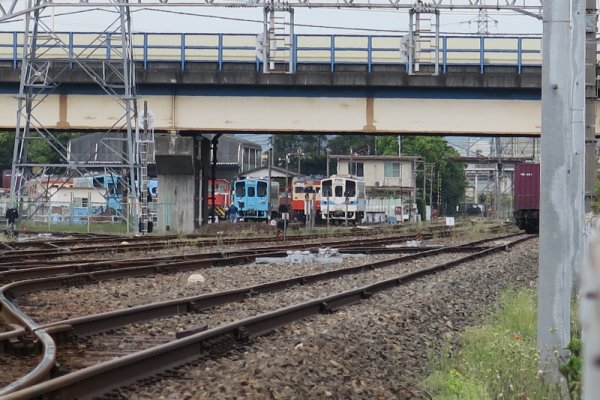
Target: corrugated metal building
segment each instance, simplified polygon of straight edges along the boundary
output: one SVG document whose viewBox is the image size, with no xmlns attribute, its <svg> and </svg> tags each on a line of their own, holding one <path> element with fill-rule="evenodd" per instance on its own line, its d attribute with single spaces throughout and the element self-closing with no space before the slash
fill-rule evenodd
<svg viewBox="0 0 600 400">
<path fill-rule="evenodd" d="M 125 133 L 112 133 L 100 132 L 84 134 L 69 141 L 68 146 L 68 157 L 70 161 L 86 162 L 93 166 L 93 164 L 106 164 L 123 162 Z M 261 166 L 262 149 L 260 145 L 250 141 L 242 139 L 230 134 L 223 134 L 218 140 L 216 177 L 230 180 L 237 179 L 238 175 L 244 172 Z M 156 173 L 154 151 L 154 144 L 150 144 L 149 159 L 150 163 L 148 171 L 150 176 L 155 177 Z M 214 135 L 203 135 L 211 139 Z"/>
</svg>

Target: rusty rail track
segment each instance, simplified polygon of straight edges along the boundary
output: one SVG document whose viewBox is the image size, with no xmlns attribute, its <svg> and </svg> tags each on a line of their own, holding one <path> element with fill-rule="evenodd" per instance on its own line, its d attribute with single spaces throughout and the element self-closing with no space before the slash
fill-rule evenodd
<svg viewBox="0 0 600 400">
<path fill-rule="evenodd" d="M 275 291 L 284 289 L 294 285 L 309 283 L 382 267 L 401 262 L 437 254 L 446 251 L 456 251 L 462 247 L 469 247 L 492 240 L 504 239 L 509 236 L 491 238 L 448 248 L 442 248 L 424 251 L 424 252 L 354 267 L 337 270 L 274 282 L 251 287 L 195 297 L 121 310 L 95 316 L 89 316 L 40 326 L 26 325 L 25 330 L 37 336 L 42 333 L 58 336 L 71 335 L 86 335 L 136 322 L 172 315 L 198 311 L 228 302 L 244 300 L 249 295 Z M 48 371 L 50 361 L 41 364 L 32 372 L 29 380 L 25 377 L 7 388 L 0 390 L 0 395 L 17 390 L 41 379 L 38 370 Z M 4 334 L 5 340 L 17 338 L 23 332 L 15 331 Z M 52 359 L 52 354 L 45 354 L 44 361 Z"/>
<path fill-rule="evenodd" d="M 150 249 L 155 250 L 169 248 L 179 246 L 192 246 L 196 247 L 207 246 L 228 245 L 273 242 L 281 242 L 283 239 L 276 237 L 265 237 L 260 239 L 254 238 L 245 238 L 203 239 L 198 240 L 177 238 L 172 240 L 160 238 L 139 243 L 130 243 L 131 239 L 125 239 L 98 246 L 88 246 L 85 241 L 86 247 L 82 247 L 66 248 L 58 246 L 54 246 L 41 250 L 37 249 L 33 250 L 17 250 L 7 251 L 0 253 L 2 260 L 2 265 L 11 265 L 17 262 L 29 259 L 38 259 L 46 260 L 59 257 L 88 254 L 110 250 L 111 253 L 116 253 L 138 251 Z M 322 238 L 322 235 L 306 235 L 295 238 L 288 237 L 288 240 L 309 240 Z M 83 243 L 78 242 L 80 246 Z M 120 244 L 124 242 L 128 244 Z"/>
<path fill-rule="evenodd" d="M 294 305 L 240 320 L 179 339 L 174 341 L 77 371 L 6 395 L 5 400 L 28 399 L 41 396 L 67 398 L 100 396 L 116 388 L 132 384 L 141 378 L 153 375 L 193 361 L 202 355 L 225 351 L 233 346 L 244 343 L 253 338 L 295 321 L 320 313 L 329 313 L 347 305 L 354 304 L 369 298 L 375 293 L 393 288 L 411 281 L 485 256 L 503 250 L 534 237 L 530 235 L 524 235 L 509 243 L 489 248 L 473 254 L 448 262 L 424 268 L 420 270 L 364 286 L 356 289 Z"/>
<path fill-rule="evenodd" d="M 111 253 L 117 253 L 148 250 L 149 249 L 156 250 L 180 246 L 193 246 L 197 247 L 272 242 L 282 242 L 281 238 L 273 236 L 258 238 L 208 238 L 204 236 L 192 235 L 182 236 L 166 236 L 156 237 L 152 236 L 126 237 L 118 237 L 118 239 L 100 239 L 101 245 L 93 245 L 95 240 L 69 239 L 61 239 L 53 241 L 29 242 L 10 242 L 10 246 L 26 246 L 33 243 L 42 248 L 0 251 L 1 262 L 0 266 L 9 266 L 15 263 L 21 263 L 25 260 L 45 261 L 60 257 L 95 253 L 110 250 Z M 446 232 L 460 232 L 461 228 L 449 229 L 444 226 L 430 226 L 424 235 L 424 239 L 429 235 L 442 234 Z M 354 229 L 348 232 L 336 233 L 336 237 L 373 235 L 373 230 Z M 319 234 L 287 236 L 287 240 L 304 240 L 321 239 L 325 236 Z M 503 228 L 503 224 L 490 227 L 490 231 L 497 231 Z M 76 247 L 65 247 L 65 244 L 76 244 Z M 124 242 L 128 244 L 120 244 Z"/>
<path fill-rule="evenodd" d="M 11 271 L 34 267 L 51 266 L 82 265 L 90 265 L 96 263 L 132 264 L 139 261 L 140 263 L 164 260 L 185 259 L 192 257 L 203 258 L 218 257 L 219 255 L 233 253 L 225 251 L 216 251 L 209 253 L 190 253 L 183 255 L 174 255 L 147 257 L 126 260 L 122 259 L 104 258 L 89 260 L 69 260 L 65 261 L 61 260 L 29 260 L 17 262 L 0 262 L 0 273 L 3 271 Z M 336 240 L 323 241 L 319 243 L 322 246 L 334 246 L 339 247 L 343 246 L 347 243 L 350 245 L 366 244 L 370 243 L 375 244 L 384 244 L 404 240 L 414 239 L 416 234 L 407 234 L 403 235 L 391 236 L 383 238 L 374 238 L 370 239 L 366 238 L 348 240 L 344 241 Z M 314 246 L 317 244 L 303 243 L 287 243 L 268 247 L 271 249 L 296 249 Z M 422 235 L 424 239 L 431 239 L 434 233 L 426 233 Z M 451 232 L 439 232 L 437 236 L 446 236 Z M 236 242 L 231 244 L 247 244 L 256 242 L 252 241 L 250 242 Z M 259 250 L 267 247 L 260 247 L 262 248 L 242 250 L 245 251 Z M 68 255 L 72 254 L 69 251 Z M 272 241 L 265 241 L 268 243 Z"/>
</svg>

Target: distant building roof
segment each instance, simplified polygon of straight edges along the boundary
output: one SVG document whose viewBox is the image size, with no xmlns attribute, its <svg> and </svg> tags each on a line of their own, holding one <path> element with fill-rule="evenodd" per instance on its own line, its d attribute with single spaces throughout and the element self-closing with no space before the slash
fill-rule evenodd
<svg viewBox="0 0 600 400">
<path fill-rule="evenodd" d="M 239 175 L 242 178 L 247 178 L 251 177 L 256 178 L 263 178 L 268 177 L 268 166 L 264 166 L 262 167 L 256 168 L 245 172 Z M 286 178 L 286 171 L 285 169 L 273 166 L 271 169 L 271 176 L 274 178 Z M 289 178 L 300 176 L 303 176 L 290 170 L 289 169 L 287 174 Z"/>
<path fill-rule="evenodd" d="M 398 156 L 376 155 L 371 155 L 363 156 L 359 155 L 355 156 L 345 155 L 330 155 L 329 158 L 332 159 L 337 159 L 342 160 L 351 159 L 354 161 L 368 161 L 366 160 L 373 161 L 409 161 L 418 160 L 423 157 L 417 156 L 410 156 L 406 155 Z"/>
</svg>

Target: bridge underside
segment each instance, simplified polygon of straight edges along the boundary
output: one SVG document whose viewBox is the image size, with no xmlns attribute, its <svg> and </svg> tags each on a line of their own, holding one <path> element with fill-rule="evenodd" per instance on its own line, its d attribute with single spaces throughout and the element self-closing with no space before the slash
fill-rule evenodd
<svg viewBox="0 0 600 400">
<path fill-rule="evenodd" d="M 156 131 L 238 132 L 328 134 L 358 133 L 371 134 L 463 135 L 482 136 L 540 136 L 541 116 L 541 102 L 535 93 L 507 91 L 495 96 L 488 93 L 482 95 L 472 92 L 446 92 L 406 89 L 400 92 L 369 90 L 342 90 L 312 91 L 299 94 L 297 89 L 279 88 L 271 92 L 261 93 L 251 90 L 217 90 L 213 88 L 197 88 L 170 94 L 149 90 L 141 93 L 140 100 L 148 102 L 148 107 L 154 118 L 154 126 Z M 36 107 L 37 122 L 49 129 L 66 130 L 105 130 L 113 126 L 122 112 L 118 103 L 101 94 L 76 92 L 50 95 Z M 2 93 L 0 99 L 0 128 L 14 129 L 15 121 L 16 100 L 13 93 Z"/>
</svg>

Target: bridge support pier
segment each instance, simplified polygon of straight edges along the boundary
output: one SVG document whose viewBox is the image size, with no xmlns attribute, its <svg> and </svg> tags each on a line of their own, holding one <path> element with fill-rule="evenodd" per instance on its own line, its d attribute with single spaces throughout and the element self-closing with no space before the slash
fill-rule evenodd
<svg viewBox="0 0 600 400">
<path fill-rule="evenodd" d="M 195 224 L 198 207 L 197 196 L 196 177 L 199 172 L 196 165 L 195 139 L 191 137 L 183 137 L 175 135 L 157 136 L 155 140 L 155 155 L 159 184 L 159 201 L 157 209 L 157 232 L 167 232 L 178 234 L 192 233 L 195 228 Z"/>
<path fill-rule="evenodd" d="M 208 182 L 210 175 L 210 169 L 211 139 L 200 136 L 188 136 L 170 135 L 168 136 L 156 136 L 155 141 L 156 150 L 155 154 L 160 188 L 157 215 L 157 231 L 162 233 L 167 232 L 178 234 L 188 234 L 208 222 Z"/>
</svg>

